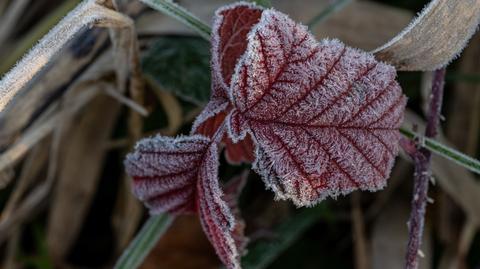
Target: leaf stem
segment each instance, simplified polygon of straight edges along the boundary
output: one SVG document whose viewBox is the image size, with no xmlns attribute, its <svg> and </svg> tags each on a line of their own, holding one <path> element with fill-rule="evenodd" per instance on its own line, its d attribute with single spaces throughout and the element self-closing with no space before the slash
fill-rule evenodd
<svg viewBox="0 0 480 269">
<path fill-rule="evenodd" d="M 150 253 L 151 249 L 155 246 L 157 242 L 165 232 L 170 226 L 174 219 L 172 216 L 165 214 L 157 216 L 151 216 L 143 226 L 142 228 L 135 238 L 130 244 L 117 262 L 114 268 L 117 269 L 131 269 L 138 268 L 141 264 L 146 256 Z"/>
<path fill-rule="evenodd" d="M 410 130 L 404 128 L 400 128 L 400 132 L 407 138 L 413 140 L 419 139 L 421 142 L 420 146 L 424 147 L 434 153 L 447 159 L 452 161 L 465 168 L 475 173 L 480 174 L 480 161 L 464 154 L 465 153 L 460 152 L 441 143 L 427 137 L 422 136 Z"/>
<path fill-rule="evenodd" d="M 178 20 L 188 26 L 194 30 L 202 37 L 207 40 L 210 40 L 211 29 L 208 25 L 199 19 L 194 15 L 182 7 L 170 0 L 139 0 L 154 9 L 166 14 Z"/>
<path fill-rule="evenodd" d="M 340 10 L 347 5 L 353 1 L 351 0 L 337 0 L 321 11 L 321 13 L 317 15 L 309 21 L 307 25 L 310 30 L 319 24 L 324 21 L 336 12 Z"/>
<path fill-rule="evenodd" d="M 421 147 L 410 153 L 415 163 L 414 182 L 413 198 L 411 204 L 412 208 L 408 224 L 409 232 L 409 238 L 407 247 L 406 262 L 405 269 L 417 269 L 419 263 L 420 249 L 424 227 L 424 219 L 425 215 L 429 183 L 431 175 L 430 167 L 431 159 L 431 153 L 428 149 Z M 445 68 L 435 71 L 432 86 L 429 109 L 429 112 L 425 136 L 430 138 L 437 135 L 443 98 L 445 74 Z"/>
</svg>

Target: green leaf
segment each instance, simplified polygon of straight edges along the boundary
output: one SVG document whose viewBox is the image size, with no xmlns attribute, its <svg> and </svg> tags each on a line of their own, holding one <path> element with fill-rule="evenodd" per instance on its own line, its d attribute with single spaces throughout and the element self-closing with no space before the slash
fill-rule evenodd
<svg viewBox="0 0 480 269">
<path fill-rule="evenodd" d="M 117 269 L 134 269 L 139 267 L 142 263 L 144 259 L 155 245 L 171 224 L 173 221 L 173 217 L 166 214 L 157 216 L 153 216 L 149 218 L 135 238 L 130 244 L 117 262 L 114 268 Z"/>
<path fill-rule="evenodd" d="M 157 10 L 178 20 L 188 26 L 189 26 L 207 40 L 209 40 L 211 31 L 210 27 L 195 16 L 182 7 L 170 0 L 140 0 L 144 3 L 152 8 Z"/>
<path fill-rule="evenodd" d="M 210 66 L 209 62 L 210 56 L 209 43 L 197 37 L 182 37 L 162 37 L 158 39 L 144 57 L 142 63 L 143 70 L 147 79 L 154 81 L 160 85 L 160 89 L 165 90 L 195 104 L 200 105 L 207 103 L 210 96 Z"/>
<path fill-rule="evenodd" d="M 418 140 L 421 146 L 426 148 L 436 154 L 443 157 L 448 159 L 462 166 L 475 173 L 480 174 L 480 161 L 466 155 L 454 149 L 440 143 L 435 140 L 419 135 L 411 131 L 404 128 L 399 129 L 403 135 L 408 138 L 412 140 Z"/>
<path fill-rule="evenodd" d="M 248 254 L 242 259 L 242 267 L 245 269 L 261 269 L 267 267 L 290 246 L 298 240 L 305 231 L 311 227 L 322 218 L 328 216 L 328 211 L 324 202 L 316 207 L 303 209 L 298 213 L 278 226 L 273 232 L 279 237 L 274 240 L 260 242 L 249 248 Z"/>
</svg>

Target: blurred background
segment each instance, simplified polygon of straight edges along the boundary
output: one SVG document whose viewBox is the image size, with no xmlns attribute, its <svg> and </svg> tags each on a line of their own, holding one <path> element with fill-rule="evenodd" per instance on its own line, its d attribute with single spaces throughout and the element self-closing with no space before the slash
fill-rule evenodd
<svg viewBox="0 0 480 269">
<path fill-rule="evenodd" d="M 131 195 L 129 179 L 124 173 L 123 158 L 140 137 L 161 133 L 166 135 L 187 134 L 195 117 L 208 100 L 210 91 L 209 44 L 183 25 L 134 1 L 122 1 L 121 10 L 136 20 L 145 87 L 141 99 L 130 96 L 148 110 L 148 117 L 142 117 L 111 90 L 115 85 L 115 66 L 107 30 L 98 28 L 86 29 L 79 33 L 15 99 L 13 103 L 0 117 L 0 268 L 111 268 L 148 216 L 142 205 Z M 412 189 L 413 171 L 409 158 L 401 155 L 398 159 L 386 189 L 376 193 L 357 192 L 335 200 L 329 199 L 314 208 L 297 209 L 291 203 L 274 201 L 272 192 L 266 191 L 260 177 L 251 171 L 239 205 L 247 225 L 246 232 L 250 240 L 248 253 L 242 261 L 245 268 L 403 268 Z M 428 205 L 421 268 L 480 268 L 480 187 L 478 178 L 464 169 L 440 158 L 434 158 L 432 167 L 436 180 L 429 193 L 434 202 Z M 272 6 L 309 26 L 317 38 L 338 38 L 350 46 L 371 50 L 383 44 L 403 29 L 428 1 L 424 0 L 347 1 L 343 0 L 271 0 Z M 480 35 L 476 34 L 460 57 L 448 67 L 441 138 L 470 156 L 479 157 L 480 125 Z M 0 0 L 0 73 L 4 74 L 51 28 L 81 1 L 77 0 Z M 196 216 L 178 217 L 147 258 L 141 268 L 220 268 L 220 263 L 204 234 Z M 409 101 L 405 126 L 415 124 L 421 129 L 432 74 L 416 72 L 399 72 L 399 81 Z M 181 0 L 180 4 L 209 24 L 215 8 L 232 1 L 208 0 Z M 222 156 L 221 179 L 227 180 L 249 168 L 247 164 L 236 166 L 228 165 Z"/>
</svg>

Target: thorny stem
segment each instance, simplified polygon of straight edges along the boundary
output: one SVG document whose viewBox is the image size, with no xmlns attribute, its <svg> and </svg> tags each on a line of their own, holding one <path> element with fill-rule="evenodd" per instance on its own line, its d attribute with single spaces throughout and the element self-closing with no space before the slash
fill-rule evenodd
<svg viewBox="0 0 480 269">
<path fill-rule="evenodd" d="M 421 256 L 420 246 L 424 228 L 424 220 L 426 208 L 428 188 L 431 175 L 430 168 L 431 152 L 425 148 L 418 148 L 413 152 L 409 152 L 415 163 L 414 184 L 413 198 L 411 204 L 412 208 L 408 224 L 409 232 L 409 238 L 407 247 L 406 262 L 405 269 L 417 269 L 419 262 L 419 256 Z M 432 138 L 438 133 L 438 129 L 443 98 L 445 72 L 445 68 L 435 71 L 434 75 L 430 99 L 428 119 L 425 134 L 426 137 Z"/>
</svg>

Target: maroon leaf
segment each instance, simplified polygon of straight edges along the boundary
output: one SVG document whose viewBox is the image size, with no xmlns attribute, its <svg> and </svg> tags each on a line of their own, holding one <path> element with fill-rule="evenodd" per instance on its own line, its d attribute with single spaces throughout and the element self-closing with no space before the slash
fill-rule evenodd
<svg viewBox="0 0 480 269">
<path fill-rule="evenodd" d="M 200 168 L 199 175 L 199 180 L 197 184 L 198 192 L 198 208 L 202 225 L 207 236 L 212 243 L 219 258 L 229 268 L 240 268 L 240 253 L 239 249 L 244 247 L 241 239 L 243 236 L 241 228 L 242 222 L 237 221 L 231 211 L 230 206 L 225 200 L 231 200 L 228 196 L 224 198 L 218 182 L 218 156 L 216 144 L 207 151 L 205 160 Z"/>
<path fill-rule="evenodd" d="M 224 187 L 224 191 L 225 195 L 224 199 L 228 205 L 232 213 L 236 220 L 232 235 L 241 256 L 246 252 L 246 246 L 248 243 L 248 238 L 245 237 L 244 233 L 246 225 L 241 215 L 240 210 L 238 206 L 238 201 L 241 193 L 247 181 L 249 173 L 248 169 L 241 174 L 231 179 Z"/>
<path fill-rule="evenodd" d="M 225 147 L 225 155 L 227 160 L 230 164 L 251 163 L 255 160 L 254 151 L 255 147 L 251 137 L 247 136 L 246 138 L 242 140 L 235 144 L 226 133 L 222 139 L 222 143 Z M 195 129 L 195 134 L 199 134 L 207 136 L 212 136 L 214 133 L 221 125 L 224 121 L 227 115 L 227 112 L 231 110 L 231 107 L 228 108 L 220 112 L 214 116 L 207 119 L 199 126 Z"/>
<path fill-rule="evenodd" d="M 214 134 L 232 107 L 228 98 L 228 90 L 231 79 L 236 63 L 247 47 L 247 40 L 246 36 L 251 29 L 259 20 L 263 10 L 253 4 L 247 3 L 239 3 L 231 5 L 218 9 L 215 15 L 212 33 L 212 95 L 210 101 L 195 122 L 193 128 L 192 134 L 201 134 L 209 137 Z M 227 135 L 222 142 L 226 146 L 225 153 L 228 161 L 233 164 L 245 162 L 253 162 L 254 158 L 253 150 L 254 149 L 251 137 L 237 143 L 233 143 Z"/>
<path fill-rule="evenodd" d="M 406 100 L 395 78 L 396 74 L 394 67 L 376 61 L 371 54 L 347 47 L 337 40 L 324 40 L 318 43 L 304 26 L 297 24 L 281 13 L 271 10 L 265 10 L 260 21 L 248 35 L 248 46 L 236 68 L 231 87 L 231 99 L 235 106 L 228 119 L 229 133 L 234 142 L 243 139 L 248 131 L 254 138 L 257 145 L 257 160 L 254 167 L 263 177 L 268 187 L 274 190 L 279 198 L 292 200 L 297 206 L 312 205 L 329 196 L 335 197 L 358 189 L 375 191 L 384 187 L 398 150 L 399 129 Z"/>
<path fill-rule="evenodd" d="M 125 163 L 126 170 L 133 180 L 133 191 L 136 197 L 143 201 L 150 210 L 150 214 L 157 214 L 166 212 L 173 213 L 184 213 L 195 212 L 195 197 L 198 169 L 202 161 L 206 150 L 210 143 L 210 140 L 202 136 L 198 136 L 173 138 L 158 136 L 141 140 L 136 146 L 135 151 L 127 156 Z"/>
<path fill-rule="evenodd" d="M 229 268 L 239 268 L 239 251 L 237 246 L 244 248 L 241 239 L 243 235 L 242 222 L 237 222 L 230 208 L 231 203 L 230 190 L 226 202 L 218 180 L 218 159 L 217 146 L 219 138 L 224 136 L 223 125 L 211 139 L 198 135 L 186 137 L 173 138 L 158 136 L 151 138 L 144 139 L 137 144 L 135 151 L 127 156 L 125 163 L 127 172 L 133 179 L 133 192 L 150 210 L 150 214 L 158 214 L 168 212 L 173 214 L 199 212 L 200 217 L 204 230 L 222 261 Z"/>
<path fill-rule="evenodd" d="M 225 156 L 227 160 L 230 164 L 253 163 L 255 159 L 255 153 L 254 155 L 255 147 L 254 143 L 252 139 L 249 135 L 242 140 L 237 143 L 233 142 L 226 134 L 222 142 L 225 144 Z"/>
</svg>

